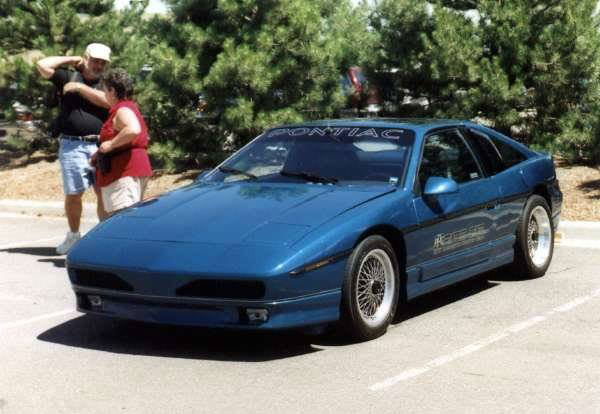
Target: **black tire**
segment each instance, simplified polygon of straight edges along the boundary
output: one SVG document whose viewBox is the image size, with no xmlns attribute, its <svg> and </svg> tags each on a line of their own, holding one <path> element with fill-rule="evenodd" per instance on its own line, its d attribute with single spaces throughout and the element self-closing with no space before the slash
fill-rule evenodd
<svg viewBox="0 0 600 414">
<path fill-rule="evenodd" d="M 346 266 L 344 283 L 342 287 L 341 324 L 347 334 L 359 341 L 367 341 L 378 337 L 385 333 L 394 316 L 398 302 L 400 282 L 397 259 L 390 243 L 383 237 L 376 235 L 366 238 L 358 244 L 349 258 Z M 371 278 L 372 282 L 367 282 L 371 273 L 365 264 L 377 267 L 384 272 L 382 278 Z M 364 269 L 363 273 L 359 274 L 362 268 Z M 377 304 L 379 296 L 381 301 Z M 361 298 L 359 304 L 359 294 Z"/>
<path fill-rule="evenodd" d="M 555 235 L 551 217 L 551 213 L 548 204 L 544 198 L 538 195 L 533 195 L 528 198 L 516 231 L 515 255 L 513 265 L 513 270 L 518 273 L 524 278 L 534 278 L 543 276 L 549 267 L 553 255 L 554 241 Z M 537 254 L 533 254 L 528 244 L 531 243 L 538 248 L 533 251 L 539 250 Z M 532 237 L 530 229 L 530 224 L 536 228 Z"/>
</svg>

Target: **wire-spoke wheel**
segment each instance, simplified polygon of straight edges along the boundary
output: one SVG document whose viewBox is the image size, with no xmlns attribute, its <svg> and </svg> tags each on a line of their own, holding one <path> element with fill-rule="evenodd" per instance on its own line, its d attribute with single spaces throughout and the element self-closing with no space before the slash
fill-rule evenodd
<svg viewBox="0 0 600 414">
<path fill-rule="evenodd" d="M 550 210 L 545 199 L 537 195 L 532 195 L 527 202 L 520 222 L 517 231 L 517 239 L 515 245 L 515 270 L 520 272 L 526 277 L 538 277 L 543 275 L 546 271 L 550 263 L 553 254 L 554 236 L 554 231 L 550 216 Z"/>
<path fill-rule="evenodd" d="M 529 255 L 533 263 L 537 266 L 542 266 L 548 259 L 550 252 L 550 243 L 552 239 L 552 227 L 546 210 L 540 206 L 536 206 L 532 211 L 529 217 L 527 240 Z"/>
<path fill-rule="evenodd" d="M 346 269 L 346 279 L 343 287 L 342 320 L 351 335 L 360 340 L 369 340 L 381 335 L 385 332 L 394 315 L 398 300 L 399 290 L 398 265 L 393 249 L 387 240 L 380 236 L 370 236 L 362 241 L 355 249 L 349 259 Z"/>
<path fill-rule="evenodd" d="M 365 256 L 360 266 L 356 280 L 356 300 L 358 304 L 361 317 L 366 324 L 372 326 L 377 326 L 388 316 L 394 296 L 395 284 L 395 276 L 393 266 L 390 258 L 385 251 L 378 249 L 374 249 Z"/>
</svg>

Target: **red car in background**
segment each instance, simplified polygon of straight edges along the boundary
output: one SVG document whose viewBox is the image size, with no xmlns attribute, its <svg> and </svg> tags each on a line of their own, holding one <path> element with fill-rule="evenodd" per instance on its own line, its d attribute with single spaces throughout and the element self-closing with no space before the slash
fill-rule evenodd
<svg viewBox="0 0 600 414">
<path fill-rule="evenodd" d="M 376 115 L 382 110 L 383 102 L 378 88 L 373 82 L 369 82 L 360 66 L 351 66 L 342 78 L 342 87 L 349 100 L 350 108 L 356 112 L 361 112 L 365 111 L 370 115 Z"/>
</svg>

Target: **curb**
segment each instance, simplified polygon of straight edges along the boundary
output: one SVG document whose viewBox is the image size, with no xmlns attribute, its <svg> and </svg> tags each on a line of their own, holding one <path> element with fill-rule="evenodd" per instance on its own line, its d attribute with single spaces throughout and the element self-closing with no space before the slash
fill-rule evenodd
<svg viewBox="0 0 600 414">
<path fill-rule="evenodd" d="M 9 213 L 36 216 L 65 217 L 63 201 L 38 201 L 26 200 L 0 199 L 0 213 Z M 96 203 L 83 203 L 82 218 L 91 219 L 96 219 Z"/>
<path fill-rule="evenodd" d="M 600 222 L 592 221 L 567 221 L 561 220 L 559 225 L 559 229 L 600 229 Z"/>
</svg>

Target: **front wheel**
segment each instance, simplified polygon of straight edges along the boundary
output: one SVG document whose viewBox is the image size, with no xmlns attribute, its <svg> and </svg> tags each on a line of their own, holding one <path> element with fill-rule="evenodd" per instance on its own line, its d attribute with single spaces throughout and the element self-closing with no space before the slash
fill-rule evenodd
<svg viewBox="0 0 600 414">
<path fill-rule="evenodd" d="M 342 323 L 349 334 L 355 338 L 362 341 L 373 339 L 385 333 L 394 316 L 398 301 L 399 290 L 398 266 L 396 257 L 392 247 L 386 239 L 380 236 L 369 236 L 356 247 L 348 260 L 342 294 Z"/>
<path fill-rule="evenodd" d="M 520 221 L 517 230 L 517 237 L 515 247 L 515 252 L 514 269 L 526 278 L 532 278 L 539 277 L 545 274 L 550 264 L 553 255 L 554 239 L 554 229 L 551 222 L 550 209 L 546 201 L 543 197 L 536 195 L 532 195 L 527 201 Z"/>
</svg>

